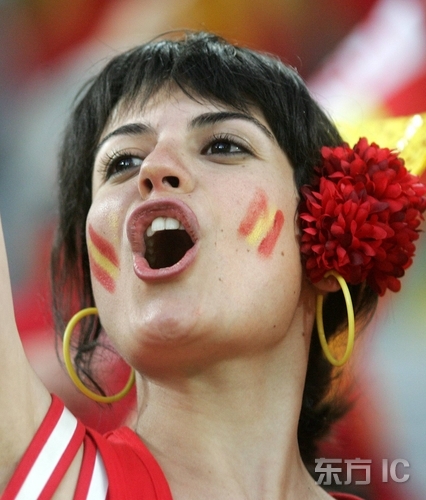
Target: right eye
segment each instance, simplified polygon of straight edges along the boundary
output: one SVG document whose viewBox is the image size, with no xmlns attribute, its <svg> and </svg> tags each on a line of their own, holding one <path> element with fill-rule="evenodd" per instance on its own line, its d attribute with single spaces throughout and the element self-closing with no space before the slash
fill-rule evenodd
<svg viewBox="0 0 426 500">
<path fill-rule="evenodd" d="M 134 155 L 128 154 L 119 153 L 108 158 L 108 160 L 105 166 L 105 179 L 109 179 L 113 177 L 121 174 L 127 172 L 140 169 L 143 163 L 143 159 Z"/>
</svg>

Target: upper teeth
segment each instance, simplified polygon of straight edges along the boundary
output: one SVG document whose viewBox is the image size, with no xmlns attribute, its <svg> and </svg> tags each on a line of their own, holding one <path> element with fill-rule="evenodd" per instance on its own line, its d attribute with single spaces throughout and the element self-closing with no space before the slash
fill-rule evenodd
<svg viewBox="0 0 426 500">
<path fill-rule="evenodd" d="M 173 218 L 169 217 L 158 217 L 153 220 L 151 224 L 147 229 L 146 233 L 147 237 L 151 237 L 154 233 L 158 231 L 169 230 L 175 230 L 179 229 L 184 230 L 184 226 L 177 220 Z"/>
</svg>

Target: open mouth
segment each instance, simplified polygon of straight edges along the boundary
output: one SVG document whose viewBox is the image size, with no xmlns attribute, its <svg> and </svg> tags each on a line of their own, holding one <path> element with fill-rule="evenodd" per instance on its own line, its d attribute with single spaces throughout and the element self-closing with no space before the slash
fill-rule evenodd
<svg viewBox="0 0 426 500">
<path fill-rule="evenodd" d="M 130 215 L 127 224 L 127 235 L 130 243 L 133 256 L 133 268 L 137 277 L 143 281 L 150 282 L 162 281 L 172 279 L 184 273 L 196 260 L 200 247 L 199 241 L 200 231 L 196 216 L 189 206 L 180 200 L 162 198 L 147 201 L 134 209 Z"/>
<path fill-rule="evenodd" d="M 156 217 L 152 222 L 144 233 L 145 251 L 145 258 L 148 264 L 151 269 L 161 269 L 173 266 L 179 262 L 194 245 L 192 239 L 181 223 L 177 219 L 170 217 Z"/>
</svg>

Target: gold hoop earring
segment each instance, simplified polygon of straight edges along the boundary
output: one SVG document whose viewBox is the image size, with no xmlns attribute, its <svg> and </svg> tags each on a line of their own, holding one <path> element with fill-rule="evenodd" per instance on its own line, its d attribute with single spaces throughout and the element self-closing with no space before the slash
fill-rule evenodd
<svg viewBox="0 0 426 500">
<path fill-rule="evenodd" d="M 73 382 L 80 391 L 92 400 L 102 403 L 112 403 L 118 401 L 128 394 L 134 384 L 135 378 L 135 372 L 132 367 L 130 376 L 124 388 L 117 394 L 110 396 L 103 396 L 94 392 L 86 387 L 79 378 L 71 361 L 70 348 L 70 342 L 73 330 L 78 322 L 83 318 L 89 315 L 98 314 L 98 311 L 96 307 L 91 307 L 80 310 L 72 317 L 68 323 L 64 333 L 63 342 L 63 353 L 65 365 L 68 373 Z"/>
<path fill-rule="evenodd" d="M 330 271 L 324 275 L 325 278 L 331 275 L 337 279 L 340 285 L 345 298 L 348 320 L 348 336 L 346 348 L 346 351 L 341 359 L 336 359 L 331 352 L 328 345 L 325 335 L 324 330 L 322 309 L 323 307 L 323 295 L 319 294 L 317 295 L 316 308 L 316 320 L 318 333 L 321 346 L 326 357 L 331 364 L 335 366 L 341 366 L 346 363 L 350 356 L 354 347 L 355 329 L 355 319 L 353 305 L 349 289 L 345 280 L 341 275 L 334 271 Z"/>
</svg>

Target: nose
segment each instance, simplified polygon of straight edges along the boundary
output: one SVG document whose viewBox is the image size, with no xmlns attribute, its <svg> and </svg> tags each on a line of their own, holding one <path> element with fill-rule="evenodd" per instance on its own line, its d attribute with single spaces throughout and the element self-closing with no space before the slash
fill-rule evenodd
<svg viewBox="0 0 426 500">
<path fill-rule="evenodd" d="M 152 192 L 156 192 L 165 194 L 170 193 L 188 193 L 192 191 L 194 187 L 194 177 L 185 164 L 185 157 L 172 147 L 166 148 L 156 147 L 144 160 L 140 171 L 138 180 L 140 193 L 143 198 L 148 197 Z"/>
</svg>

